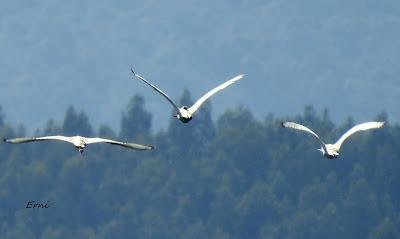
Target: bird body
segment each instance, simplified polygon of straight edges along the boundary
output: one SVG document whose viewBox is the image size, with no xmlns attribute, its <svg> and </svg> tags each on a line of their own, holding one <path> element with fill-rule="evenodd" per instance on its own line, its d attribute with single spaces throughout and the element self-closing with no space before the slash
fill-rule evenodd
<svg viewBox="0 0 400 239">
<path fill-rule="evenodd" d="M 151 87 L 160 94 L 173 106 L 176 111 L 176 115 L 173 116 L 177 118 L 181 121 L 181 122 L 186 123 L 192 120 L 193 115 L 200 107 L 205 101 L 218 92 L 224 89 L 244 77 L 244 75 L 239 75 L 235 77 L 216 87 L 210 91 L 208 92 L 199 99 L 190 107 L 186 106 L 178 107 L 177 105 L 167 94 L 157 87 L 149 82 L 141 76 L 137 74 L 131 68 L 131 71 L 135 77 L 136 77 L 144 82 Z"/>
<path fill-rule="evenodd" d="M 131 143 L 121 142 L 108 139 L 100 138 L 88 138 L 80 136 L 73 136 L 69 137 L 65 136 L 57 135 L 55 136 L 34 137 L 28 138 L 23 138 L 5 139 L 2 140 L 8 143 L 15 144 L 31 142 L 35 141 L 54 140 L 62 141 L 67 142 L 73 144 L 76 149 L 81 153 L 83 152 L 87 144 L 102 143 L 107 143 L 124 147 L 136 150 L 150 150 L 155 148 L 152 146 L 143 145 Z"/>
<path fill-rule="evenodd" d="M 192 121 L 192 114 L 189 110 L 187 106 L 183 106 L 179 108 L 177 114 L 173 116 L 176 117 L 181 121 L 181 122 L 186 123 L 190 121 L 191 119 Z"/>
<path fill-rule="evenodd" d="M 323 144 L 325 145 L 320 147 L 322 148 L 318 149 L 318 150 L 322 152 L 323 155 L 329 159 L 333 159 L 338 157 L 339 155 L 339 149 L 334 146 L 336 145 L 332 144 Z"/>
<path fill-rule="evenodd" d="M 291 128 L 293 129 L 307 132 L 311 134 L 320 141 L 321 145 L 321 149 L 318 149 L 326 158 L 331 159 L 337 158 L 339 155 L 340 148 L 343 143 L 348 137 L 357 132 L 362 131 L 373 129 L 380 128 L 384 126 L 384 122 L 368 122 L 360 124 L 357 125 L 353 127 L 340 137 L 336 143 L 332 144 L 327 144 L 323 141 L 321 139 L 317 134 L 308 128 L 300 124 L 299 124 L 292 122 L 284 122 L 280 125 L 285 128 Z"/>
<path fill-rule="evenodd" d="M 83 152 L 83 151 L 88 143 L 88 139 L 80 136 L 73 136 L 70 138 L 70 142 L 75 146 L 78 151 Z"/>
</svg>

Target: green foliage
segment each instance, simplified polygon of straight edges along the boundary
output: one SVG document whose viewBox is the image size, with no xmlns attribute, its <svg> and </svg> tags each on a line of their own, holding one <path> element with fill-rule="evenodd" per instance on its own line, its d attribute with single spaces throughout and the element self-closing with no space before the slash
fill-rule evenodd
<svg viewBox="0 0 400 239">
<path fill-rule="evenodd" d="M 211 105 L 208 101 L 188 124 L 183 124 L 174 118 L 157 120 L 171 120 L 168 129 L 151 134 L 151 122 L 152 114 L 144 108 L 144 99 L 136 94 L 131 100 L 122 116 L 120 138 L 140 143 L 144 140 L 156 146 L 156 150 L 150 152 L 130 151 L 126 149 L 107 145 L 90 145 L 82 157 L 69 145 L 57 142 L 46 142 L 18 145 L 0 144 L 0 221 L 0 234 L 5 238 L 227 238 L 400 238 L 400 173 L 400 125 L 387 123 L 384 129 L 361 133 L 353 137 L 344 146 L 339 160 L 328 160 L 315 150 L 319 146 L 317 141 L 303 134 L 281 128 L 279 123 L 284 120 L 298 121 L 311 127 L 321 134 L 326 141 L 332 141 L 356 122 L 351 118 L 336 127 L 332 122 L 326 109 L 320 114 L 311 106 L 307 106 L 302 114 L 284 119 L 270 115 L 260 122 L 248 109 L 242 107 L 226 110 L 214 123 L 211 117 Z M 46 134 L 64 134 L 96 135 L 118 139 L 113 129 L 104 124 L 94 133 L 86 115 L 82 112 L 78 113 L 70 106 L 62 124 L 50 120 L 39 133 Z M 24 126 L 12 127 L 3 121 L 0 132 L 6 136 L 24 136 Z M 26 203 L 31 200 L 49 202 L 50 209 L 25 209 Z M 191 100 L 189 92 L 185 91 L 181 100 L 190 106 Z M 376 117 L 387 120 L 388 116 L 382 112 Z"/>
<path fill-rule="evenodd" d="M 91 136 L 92 134 L 92 128 L 90 124 L 87 116 L 84 112 L 76 113 L 75 109 L 71 106 L 67 109 L 67 110 L 62 127 L 62 130 L 65 135 L 71 136 L 76 135 Z"/>
<path fill-rule="evenodd" d="M 148 135 L 150 132 L 152 116 L 149 112 L 144 109 L 144 101 L 143 97 L 139 95 L 134 95 L 131 99 L 128 105 L 127 110 L 123 114 L 121 122 L 121 130 L 120 135 L 122 139 L 129 140 L 136 138 L 134 137 Z"/>
</svg>

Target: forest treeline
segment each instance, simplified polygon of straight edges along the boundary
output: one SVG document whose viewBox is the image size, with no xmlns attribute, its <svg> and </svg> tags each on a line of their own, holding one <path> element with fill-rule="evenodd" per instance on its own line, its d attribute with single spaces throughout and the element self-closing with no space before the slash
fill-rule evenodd
<svg viewBox="0 0 400 239">
<path fill-rule="evenodd" d="M 392 124 L 385 113 L 377 113 L 375 120 L 383 120 L 387 122 L 383 129 L 360 133 L 351 137 L 343 146 L 340 157 L 335 160 L 327 160 L 317 150 L 318 142 L 306 134 L 281 128 L 280 123 L 284 120 L 292 120 L 312 127 L 328 142 L 332 141 L 356 123 L 361 123 L 350 118 L 336 126 L 330 119 L 328 109 L 317 113 L 312 106 L 307 106 L 301 114 L 287 117 L 277 117 L 271 114 L 260 120 L 255 118 L 249 110 L 243 107 L 225 110 L 214 122 L 211 117 L 211 104 L 207 103 L 189 124 L 183 124 L 174 118 L 156 120 L 169 120 L 169 126 L 153 134 L 151 128 L 152 115 L 141 96 L 134 95 L 122 115 L 119 132 L 104 124 L 95 130 L 85 113 L 71 107 L 67 109 L 63 122 L 49 121 L 43 128 L 36 131 L 33 135 L 53 135 L 57 134 L 107 137 L 157 146 L 156 150 L 147 152 L 129 150 L 109 145 L 89 145 L 82 156 L 69 144 L 57 142 L 41 142 L 18 145 L 0 144 L 0 204 L 1 238 L 15 239 L 54 238 L 266 238 L 367 238 L 371 239 L 400 238 L 400 124 Z M 13 137 L 29 136 L 23 126 L 15 126 L 0 110 L 0 137 Z M 46 209 L 26 208 L 28 201 L 49 203 L 50 207 Z M 185 92 L 180 101 L 188 104 L 192 101 L 189 93 Z"/>
</svg>

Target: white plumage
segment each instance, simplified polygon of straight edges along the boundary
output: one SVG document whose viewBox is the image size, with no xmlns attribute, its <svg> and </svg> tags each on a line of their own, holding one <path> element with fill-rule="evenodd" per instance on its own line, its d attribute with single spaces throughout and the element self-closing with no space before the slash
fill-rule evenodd
<svg viewBox="0 0 400 239">
<path fill-rule="evenodd" d="M 85 148 L 87 144 L 102 143 L 106 143 L 120 146 L 136 150 L 151 150 L 155 147 L 145 145 L 130 143 L 116 141 L 108 139 L 100 138 L 88 138 L 80 136 L 74 136 L 70 137 L 58 135 L 54 136 L 35 137 L 27 138 L 23 138 L 5 139 L 2 140 L 8 143 L 15 144 L 37 141 L 52 140 L 62 141 L 67 142 L 73 144 L 78 151 L 82 153 Z"/>
<path fill-rule="evenodd" d="M 343 143 L 348 137 L 357 132 L 362 131 L 373 129 L 380 128 L 384 126 L 384 122 L 369 122 L 360 124 L 353 127 L 340 137 L 336 143 L 332 144 L 325 144 L 317 134 L 308 128 L 302 125 L 292 122 L 285 122 L 281 124 L 285 128 L 290 128 L 298 130 L 307 132 L 311 134 L 320 141 L 321 145 L 321 149 L 317 149 L 322 152 L 324 156 L 330 159 L 338 157 L 340 148 Z"/>
<path fill-rule="evenodd" d="M 137 74 L 131 69 L 132 73 L 139 79 L 143 81 L 159 93 L 166 99 L 167 99 L 177 112 L 178 113 L 174 116 L 177 117 L 181 122 L 185 123 L 189 122 L 192 118 L 192 116 L 200 107 L 205 101 L 218 92 L 224 89 L 244 77 L 244 75 L 239 75 L 229 80 L 213 89 L 204 95 L 194 103 L 191 107 L 183 106 L 179 108 L 175 103 L 167 94 L 157 87 L 149 82 L 141 76 Z"/>
</svg>

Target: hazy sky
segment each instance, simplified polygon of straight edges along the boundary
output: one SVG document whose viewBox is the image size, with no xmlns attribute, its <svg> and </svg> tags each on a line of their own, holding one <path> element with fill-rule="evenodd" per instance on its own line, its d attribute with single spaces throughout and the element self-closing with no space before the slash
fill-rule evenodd
<svg viewBox="0 0 400 239">
<path fill-rule="evenodd" d="M 217 1 L 213 2 L 189 1 L 23 1 L 5 0 L 0 6 L 0 103 L 6 115 L 6 121 L 16 124 L 22 123 L 29 129 L 41 128 L 49 118 L 61 121 L 69 104 L 86 112 L 94 126 L 105 123 L 119 129 L 121 114 L 133 94 L 139 93 L 145 97 L 147 109 L 153 112 L 153 123 L 156 127 L 165 126 L 171 116 L 171 107 L 166 101 L 141 82 L 131 78 L 130 67 L 163 89 L 177 100 L 186 86 L 195 99 L 215 86 L 240 73 L 246 74 L 246 78 L 212 99 L 213 111 L 217 116 L 227 109 L 240 105 L 248 107 L 260 118 L 271 112 L 277 115 L 293 115 L 301 112 L 306 104 L 313 104 L 318 110 L 327 106 L 334 121 L 340 121 L 351 114 L 357 122 L 372 119 L 378 112 L 386 111 L 391 121 L 399 122 L 400 76 L 400 0 L 367 0 L 343 1 L 329 0 L 291 1 L 287 0 L 255 1 Z"/>
</svg>

